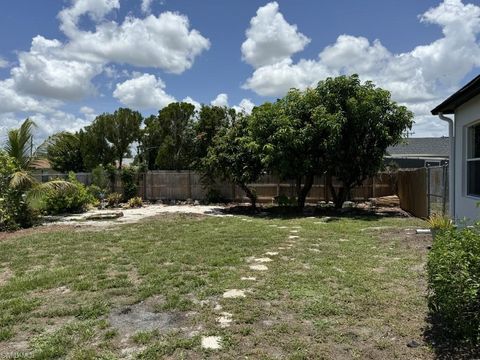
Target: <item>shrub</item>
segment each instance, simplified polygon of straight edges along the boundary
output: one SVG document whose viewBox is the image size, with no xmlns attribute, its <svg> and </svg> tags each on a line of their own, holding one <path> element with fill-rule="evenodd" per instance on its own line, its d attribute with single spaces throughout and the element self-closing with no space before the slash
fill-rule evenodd
<svg viewBox="0 0 480 360">
<path fill-rule="evenodd" d="M 105 168 L 101 165 L 98 166 L 92 170 L 92 186 L 96 186 L 97 187 L 105 192 L 109 189 L 111 185 L 110 182 L 110 175 Z"/>
<path fill-rule="evenodd" d="M 105 198 L 106 191 L 98 186 L 96 185 L 92 185 L 88 187 L 87 190 L 90 195 L 97 200 L 102 200 L 102 197 Z"/>
<path fill-rule="evenodd" d="M 86 187 L 76 179 L 75 175 L 72 171 L 69 175 L 68 180 L 74 186 L 67 190 L 54 190 L 47 193 L 43 200 L 42 209 L 45 213 L 55 215 L 53 214 L 75 213 L 84 211 L 88 205 L 94 202 L 95 198 L 88 192 Z"/>
<path fill-rule="evenodd" d="M 121 179 L 123 187 L 123 199 L 126 201 L 132 198 L 137 196 L 138 190 L 138 186 L 136 182 L 137 172 L 135 167 L 128 167 L 121 170 Z"/>
<path fill-rule="evenodd" d="M 474 342 L 478 342 L 480 334 L 480 231 L 479 227 L 460 230 L 449 229 L 438 234 L 433 244 L 427 263 L 429 288 L 429 306 L 433 314 L 437 316 L 448 335 L 453 338 L 458 338 Z"/>
<path fill-rule="evenodd" d="M 448 230 L 453 228 L 453 224 L 452 220 L 445 216 L 438 215 L 436 214 L 432 214 L 427 220 L 427 222 L 432 230 Z"/>
<path fill-rule="evenodd" d="M 117 207 L 120 203 L 122 199 L 122 195 L 118 193 L 112 193 L 108 195 L 106 199 L 107 205 L 109 207 Z"/>
<path fill-rule="evenodd" d="M 129 199 L 128 203 L 128 207 L 131 208 L 140 208 L 144 205 L 143 204 L 142 198 L 138 197 L 134 197 L 130 199 Z"/>
<path fill-rule="evenodd" d="M 36 214 L 30 207 L 26 200 L 23 192 L 10 187 L 10 180 L 12 175 L 17 169 L 14 163 L 14 160 L 2 151 L 0 151 L 0 231 L 8 231 L 15 230 L 19 228 L 32 226 L 36 216 Z"/>
</svg>

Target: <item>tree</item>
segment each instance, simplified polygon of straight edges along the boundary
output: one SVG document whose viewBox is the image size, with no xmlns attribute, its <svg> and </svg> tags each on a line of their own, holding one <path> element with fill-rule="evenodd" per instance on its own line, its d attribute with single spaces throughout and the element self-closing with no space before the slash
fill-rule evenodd
<svg viewBox="0 0 480 360">
<path fill-rule="evenodd" d="M 208 153 L 204 161 L 204 169 L 218 175 L 225 180 L 231 181 L 242 189 L 250 200 L 253 208 L 256 208 L 257 195 L 254 190 L 247 185 L 256 181 L 265 171 L 262 163 L 261 148 L 251 135 L 251 130 L 249 124 L 251 118 L 240 116 L 234 124 L 230 128 L 222 130 L 215 138 L 212 146 L 208 149 Z"/>
<path fill-rule="evenodd" d="M 47 140 L 47 145 L 46 149 L 47 153 L 47 158 L 53 169 L 62 172 L 81 172 L 85 171 L 85 168 L 83 156 L 81 148 L 81 141 L 78 133 L 61 132 L 50 136 Z"/>
<path fill-rule="evenodd" d="M 150 169 L 175 170 L 180 170 L 190 168 L 192 161 L 192 154 L 194 138 L 193 127 L 193 118 L 195 114 L 195 108 L 192 104 L 181 102 L 171 103 L 160 111 L 156 117 L 149 117 L 146 121 L 141 140 L 141 148 L 146 157 L 146 161 Z"/>
<path fill-rule="evenodd" d="M 339 132 L 334 141 L 329 147 L 328 163 L 329 185 L 336 207 L 340 208 L 349 197 L 351 189 L 355 186 L 361 185 L 364 180 L 371 176 L 375 176 L 382 166 L 387 147 L 398 144 L 401 140 L 405 131 L 412 128 L 413 120 L 413 114 L 406 107 L 397 105 L 392 99 L 389 92 L 377 87 L 373 83 L 368 81 L 362 84 L 357 74 L 356 75 L 325 79 L 318 84 L 316 91 L 328 113 L 336 116 Z M 337 192 L 332 185 L 331 179 L 333 175 L 343 184 Z"/>
<path fill-rule="evenodd" d="M 138 112 L 127 108 L 120 108 L 112 114 L 104 114 L 99 116 L 96 121 L 103 122 L 104 126 L 105 134 L 106 139 L 112 144 L 113 152 L 118 162 L 119 169 L 122 169 L 123 158 L 129 154 L 131 144 L 139 139 L 140 135 L 140 129 L 143 119 L 142 115 Z"/>
<path fill-rule="evenodd" d="M 332 140 L 336 135 L 336 115 L 328 114 L 323 106 L 317 92 L 311 89 L 303 91 L 292 89 L 287 96 L 273 104 L 268 104 L 255 108 L 252 114 L 252 124 L 255 136 L 263 148 L 263 161 L 270 172 L 278 174 L 283 179 L 295 179 L 296 185 L 297 204 L 300 210 L 304 208 L 306 198 L 312 187 L 315 175 L 322 175 L 326 169 L 328 149 Z"/>
<path fill-rule="evenodd" d="M 115 159 L 115 156 L 112 145 L 106 140 L 106 131 L 104 121 L 101 121 L 97 118 L 92 124 L 79 131 L 78 135 L 80 143 L 85 170 L 91 170 L 100 165 L 109 165 L 114 163 Z"/>
</svg>

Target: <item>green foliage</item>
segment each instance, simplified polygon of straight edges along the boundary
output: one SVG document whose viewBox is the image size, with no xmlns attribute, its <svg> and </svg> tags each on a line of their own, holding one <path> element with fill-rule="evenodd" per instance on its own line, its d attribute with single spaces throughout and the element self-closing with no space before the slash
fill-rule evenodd
<svg viewBox="0 0 480 360">
<path fill-rule="evenodd" d="M 465 339 L 477 343 L 480 339 L 480 235 L 479 228 L 474 229 L 450 230 L 440 232 L 436 237 L 430 253 L 429 253 L 427 266 L 429 287 L 429 306 L 434 315 L 438 316 L 445 328 L 445 334 L 455 338 Z"/>
<path fill-rule="evenodd" d="M 255 140 L 262 149 L 262 160 L 269 171 L 287 179 L 295 179 L 297 186 L 297 201 L 300 208 L 304 206 L 306 197 L 311 189 L 315 175 L 323 174 L 327 167 L 327 159 L 328 151 L 337 134 L 338 114 L 328 114 L 322 104 L 322 100 L 317 91 L 310 89 L 303 91 L 292 89 L 285 97 L 274 104 L 266 104 L 254 109 L 251 123 Z"/>
<path fill-rule="evenodd" d="M 97 200 L 102 200 L 102 197 L 105 197 L 105 192 L 101 188 L 96 185 L 92 185 L 86 188 L 90 196 L 93 198 Z"/>
<path fill-rule="evenodd" d="M 342 186 L 338 192 L 329 184 L 336 207 L 341 207 L 344 201 L 348 199 L 351 188 L 362 183 L 367 178 L 375 175 L 381 168 L 387 147 L 398 144 L 402 139 L 405 131 L 413 125 L 413 114 L 406 107 L 397 105 L 392 99 L 388 91 L 376 87 L 373 83 L 368 81 L 362 84 L 357 74 L 327 79 L 318 83 L 316 91 L 327 113 L 335 116 L 338 134 L 328 148 L 329 175 L 334 176 L 341 182 Z"/>
<path fill-rule="evenodd" d="M 76 172 L 81 172 L 85 171 L 84 163 L 81 148 L 81 141 L 78 133 L 75 134 L 67 132 L 61 132 L 49 137 L 46 149 L 47 153 L 47 157 L 53 169 L 62 172 L 67 172 L 71 171 Z"/>
<path fill-rule="evenodd" d="M 47 193 L 43 199 L 42 208 L 43 211 L 48 214 L 56 214 L 75 213 L 84 211 L 89 204 L 93 203 L 95 199 L 85 186 L 77 180 L 74 173 L 70 171 L 68 182 L 73 185 L 66 189 L 53 189 Z"/>
<path fill-rule="evenodd" d="M 131 208 L 141 208 L 143 205 L 143 201 L 141 197 L 134 197 L 128 200 L 128 207 Z"/>
<path fill-rule="evenodd" d="M 146 161 L 150 170 L 180 170 L 190 168 L 192 161 L 192 156 L 194 139 L 193 124 L 193 120 L 195 113 L 195 107 L 188 103 L 171 103 L 166 107 L 159 111 L 158 115 L 149 117 L 145 121 L 145 129 L 142 131 L 141 144 L 142 157 L 141 162 Z"/>
<path fill-rule="evenodd" d="M 105 165 L 114 163 L 115 157 L 112 147 L 106 139 L 106 126 L 104 122 L 95 120 L 92 124 L 79 131 L 78 135 L 80 140 L 82 155 L 85 169 L 90 170 L 102 164 Z"/>
<path fill-rule="evenodd" d="M 123 169 L 122 168 L 120 176 L 122 182 L 123 190 L 123 200 L 126 201 L 132 198 L 137 196 L 138 192 L 137 175 L 137 169 L 134 167 L 128 167 Z"/>
<path fill-rule="evenodd" d="M 92 184 L 96 186 L 100 189 L 105 192 L 108 190 L 111 185 L 110 177 L 111 177 L 109 173 L 103 165 L 99 165 L 93 169 L 92 172 Z"/>
<path fill-rule="evenodd" d="M 9 156 L 4 152 L 0 150 L 0 231 L 8 231 L 15 230 L 22 227 L 28 227 L 32 225 L 35 218 L 35 213 L 33 212 L 25 198 L 23 191 L 11 187 L 10 182 L 14 173 L 18 170 L 15 164 L 15 159 Z"/>
<path fill-rule="evenodd" d="M 111 193 L 106 197 L 107 207 L 117 207 L 120 203 L 122 199 L 122 194 L 117 193 L 113 192 L 115 193 Z"/>
<path fill-rule="evenodd" d="M 207 156 L 204 160 L 204 168 L 210 173 L 217 174 L 226 180 L 228 180 L 239 186 L 246 194 L 255 209 L 257 197 L 256 192 L 247 185 L 256 181 L 264 173 L 264 167 L 261 160 L 261 149 L 251 136 L 249 122 L 251 118 L 245 117 L 239 117 L 233 125 L 215 138 L 214 146 L 210 147 Z"/>
</svg>

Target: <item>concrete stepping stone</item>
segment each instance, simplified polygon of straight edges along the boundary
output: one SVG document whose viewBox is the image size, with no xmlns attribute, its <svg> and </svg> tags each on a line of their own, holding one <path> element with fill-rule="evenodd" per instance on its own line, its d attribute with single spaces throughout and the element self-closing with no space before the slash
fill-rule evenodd
<svg viewBox="0 0 480 360">
<path fill-rule="evenodd" d="M 290 233 L 297 233 L 300 231 L 296 230 L 291 230 Z"/>
<path fill-rule="evenodd" d="M 230 326 L 233 320 L 233 315 L 230 313 L 226 312 L 222 312 L 218 318 L 217 317 L 217 322 L 219 323 L 221 328 L 225 328 Z"/>
<path fill-rule="evenodd" d="M 281 226 L 277 228 L 281 229 L 288 229 L 288 227 L 286 226 Z"/>
<path fill-rule="evenodd" d="M 313 248 L 308 249 L 313 252 L 320 253 L 321 251 L 319 249 Z"/>
<path fill-rule="evenodd" d="M 254 277 L 241 277 L 241 280 L 244 281 L 255 281 L 258 280 Z"/>
<path fill-rule="evenodd" d="M 268 269 L 268 267 L 264 265 L 260 264 L 256 264 L 254 265 L 250 265 L 250 269 L 252 270 L 261 271 L 267 271 Z"/>
<path fill-rule="evenodd" d="M 223 294 L 223 298 L 244 298 L 246 297 L 245 292 L 244 290 L 232 289 L 227 291 Z"/>
<path fill-rule="evenodd" d="M 262 257 L 264 258 L 255 258 L 254 257 L 253 262 L 260 263 L 266 263 L 274 261 L 272 259 L 267 257 Z"/>
<path fill-rule="evenodd" d="M 222 338 L 218 336 L 209 336 L 207 337 L 202 337 L 201 342 L 201 344 L 202 348 L 212 350 L 217 350 L 221 349 L 221 344 Z"/>
<path fill-rule="evenodd" d="M 300 237 L 295 235 L 291 235 L 290 234 L 289 239 L 299 239 Z"/>
<path fill-rule="evenodd" d="M 275 256 L 279 254 L 278 252 L 266 252 L 265 255 L 271 256 Z"/>
</svg>

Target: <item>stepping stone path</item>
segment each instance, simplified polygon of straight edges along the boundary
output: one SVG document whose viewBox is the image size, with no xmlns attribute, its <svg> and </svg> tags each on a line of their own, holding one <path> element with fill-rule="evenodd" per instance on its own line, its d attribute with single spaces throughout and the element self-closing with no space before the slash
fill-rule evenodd
<svg viewBox="0 0 480 360">
<path fill-rule="evenodd" d="M 217 322 L 219 323 L 221 328 L 224 328 L 229 327 L 233 320 L 232 317 L 234 316 L 230 313 L 226 312 L 222 312 L 220 317 L 217 318 Z"/>
<path fill-rule="evenodd" d="M 221 349 L 221 337 L 217 336 L 209 336 L 207 337 L 202 337 L 201 344 L 202 348 L 212 350 L 216 350 Z"/>
<path fill-rule="evenodd" d="M 223 298 L 244 298 L 246 297 L 245 292 L 244 290 L 233 289 L 227 291 L 223 294 Z"/>
<path fill-rule="evenodd" d="M 256 265 L 251 265 L 249 266 L 251 270 L 262 271 L 267 271 L 268 269 L 268 267 L 264 265 L 260 264 L 254 264 Z"/>
<path fill-rule="evenodd" d="M 266 263 L 274 261 L 270 258 L 266 257 L 262 258 L 255 258 L 254 257 L 253 262 L 260 263 Z"/>
<path fill-rule="evenodd" d="M 256 278 L 254 277 L 242 277 L 241 280 L 244 281 L 256 281 Z"/>
<path fill-rule="evenodd" d="M 278 252 L 266 252 L 265 255 L 271 256 L 275 256 L 279 254 Z"/>
</svg>

